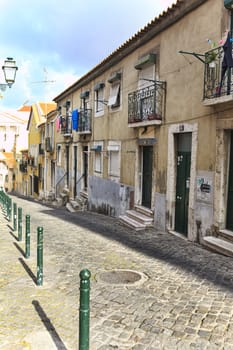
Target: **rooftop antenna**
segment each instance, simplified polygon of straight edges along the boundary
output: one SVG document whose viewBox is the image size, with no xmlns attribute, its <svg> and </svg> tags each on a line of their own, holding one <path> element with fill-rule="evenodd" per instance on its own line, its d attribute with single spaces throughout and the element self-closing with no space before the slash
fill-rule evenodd
<svg viewBox="0 0 233 350">
<path fill-rule="evenodd" d="M 56 81 L 54 80 L 49 80 L 48 77 L 48 72 L 45 67 L 43 67 L 44 75 L 44 80 L 40 81 L 35 81 L 30 83 L 34 84 L 47 83 L 53 83 Z"/>
</svg>

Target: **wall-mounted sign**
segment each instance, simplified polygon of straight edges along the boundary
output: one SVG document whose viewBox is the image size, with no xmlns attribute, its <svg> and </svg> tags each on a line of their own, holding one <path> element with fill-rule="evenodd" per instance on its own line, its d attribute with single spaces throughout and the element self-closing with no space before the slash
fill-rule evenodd
<svg viewBox="0 0 233 350">
<path fill-rule="evenodd" d="M 212 182 L 212 178 L 207 176 L 198 176 L 197 179 L 197 200 L 205 201 L 210 202 L 212 201 L 213 193 Z"/>
</svg>

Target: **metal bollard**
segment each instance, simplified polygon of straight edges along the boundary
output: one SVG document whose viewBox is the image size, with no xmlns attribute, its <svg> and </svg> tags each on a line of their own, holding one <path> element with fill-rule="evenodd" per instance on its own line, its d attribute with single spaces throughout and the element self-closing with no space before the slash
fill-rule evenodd
<svg viewBox="0 0 233 350">
<path fill-rule="evenodd" d="M 37 284 L 38 286 L 42 286 L 43 284 L 43 229 L 42 227 L 38 227 L 37 230 Z"/>
<path fill-rule="evenodd" d="M 17 229 L 17 204 L 15 203 L 13 203 L 13 230 L 16 231 Z"/>
<path fill-rule="evenodd" d="M 25 231 L 25 257 L 28 258 L 30 257 L 30 215 L 26 215 L 26 219 L 24 220 L 26 220 Z"/>
<path fill-rule="evenodd" d="M 80 272 L 80 300 L 79 321 L 79 350 L 89 350 L 89 338 L 90 318 L 90 309 L 89 305 L 90 293 L 90 280 L 91 274 L 89 270 L 85 269 Z"/>
<path fill-rule="evenodd" d="M 20 206 L 18 209 L 18 241 L 22 241 L 22 209 Z"/>
<path fill-rule="evenodd" d="M 12 218 L 12 200 L 9 196 L 8 205 L 8 221 L 11 222 Z"/>
</svg>

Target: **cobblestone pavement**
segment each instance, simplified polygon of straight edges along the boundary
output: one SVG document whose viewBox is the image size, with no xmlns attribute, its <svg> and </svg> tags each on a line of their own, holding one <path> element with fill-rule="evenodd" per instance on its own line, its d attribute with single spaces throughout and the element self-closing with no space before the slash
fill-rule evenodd
<svg viewBox="0 0 233 350">
<path fill-rule="evenodd" d="M 200 246 L 170 234 L 150 229 L 145 231 L 135 232 L 119 224 L 117 219 L 88 212 L 70 213 L 64 209 L 55 209 L 35 202 L 12 196 L 13 202 L 23 209 L 23 242 L 17 241 L 17 233 L 12 230 L 12 223 L 8 223 L 1 210 L 0 215 L 0 350 L 78 350 L 79 274 L 84 267 L 91 271 L 91 287 L 90 350 L 118 350 L 196 349 L 227 350 L 233 349 L 233 259 L 210 252 Z M 36 285 L 36 233 L 38 225 L 44 228 L 44 284 L 40 287 Z M 117 269 L 138 271 L 146 277 L 136 283 L 113 283 L 101 277 L 104 272 L 109 272 Z M 24 219 L 27 213 L 31 216 L 31 255 L 28 260 L 24 255 Z"/>
</svg>

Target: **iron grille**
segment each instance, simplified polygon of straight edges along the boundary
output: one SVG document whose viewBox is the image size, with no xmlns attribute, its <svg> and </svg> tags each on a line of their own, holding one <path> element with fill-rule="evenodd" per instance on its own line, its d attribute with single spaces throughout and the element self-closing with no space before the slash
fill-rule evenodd
<svg viewBox="0 0 233 350">
<path fill-rule="evenodd" d="M 204 94 L 203 99 L 211 99 L 223 96 L 233 94 L 233 69 L 229 68 L 224 73 L 224 69 L 222 68 L 222 64 L 224 56 L 224 51 L 222 47 L 217 47 L 205 53 L 205 62 L 204 85 Z"/>
<path fill-rule="evenodd" d="M 25 173 L 27 173 L 27 162 L 23 161 L 21 161 L 19 165 L 19 168 L 20 172 Z"/>
<path fill-rule="evenodd" d="M 64 134 L 70 134 L 68 135 L 72 134 L 72 116 L 67 116 L 65 117 L 61 117 L 61 133 Z"/>
<path fill-rule="evenodd" d="M 142 89 L 129 93 L 128 98 L 128 123 L 142 122 L 143 121 L 156 119 L 162 121 L 164 113 L 165 100 L 166 82 L 156 81 L 155 80 L 154 84 Z"/>
<path fill-rule="evenodd" d="M 92 110 L 90 109 L 82 109 L 79 111 L 79 115 L 78 132 L 82 133 L 81 132 L 91 133 L 91 128 Z"/>
</svg>

